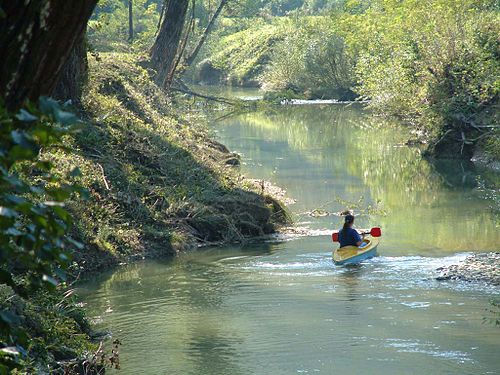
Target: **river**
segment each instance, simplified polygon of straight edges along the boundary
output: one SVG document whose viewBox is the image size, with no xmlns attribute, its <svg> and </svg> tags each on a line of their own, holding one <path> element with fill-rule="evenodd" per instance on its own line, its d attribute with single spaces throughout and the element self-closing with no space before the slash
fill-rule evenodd
<svg viewBox="0 0 500 375">
<path fill-rule="evenodd" d="M 500 235 L 498 220 L 490 207 L 497 203 L 488 197 L 499 187 L 500 175 L 460 161 L 430 163 L 420 157 L 420 150 L 403 146 L 407 130 L 369 115 L 358 105 L 317 105 L 313 106 L 288 106 L 231 117 L 213 124 L 217 139 L 242 155 L 242 171 L 248 177 L 266 179 L 285 189 L 297 202 L 290 207 L 299 226 L 309 228 L 312 235 L 239 247 L 210 248 L 184 254 L 172 260 L 138 262 L 100 275 L 81 284 L 78 291 L 99 328 L 111 330 L 123 343 L 120 352 L 121 374 L 211 374 L 215 375 L 262 374 L 496 374 L 500 371 L 500 329 L 487 321 L 492 317 L 490 299 L 499 298 L 500 288 L 481 284 L 435 281 L 436 267 L 457 262 L 471 253 L 498 250 Z M 347 205 L 355 209 L 357 227 L 381 226 L 383 234 L 377 257 L 355 267 L 337 267 L 331 261 L 331 229 L 341 226 L 340 217 L 328 214 L 343 210 Z"/>
</svg>

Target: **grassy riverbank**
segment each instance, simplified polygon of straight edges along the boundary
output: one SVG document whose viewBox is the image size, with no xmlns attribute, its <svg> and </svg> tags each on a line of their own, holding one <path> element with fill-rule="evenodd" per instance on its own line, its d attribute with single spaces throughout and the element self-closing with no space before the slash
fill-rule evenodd
<svg viewBox="0 0 500 375">
<path fill-rule="evenodd" d="M 241 242 L 248 238 L 273 232 L 277 225 L 286 221 L 287 216 L 281 204 L 241 177 L 233 164 L 238 164 L 238 156 L 232 153 L 223 145 L 211 139 L 203 113 L 192 109 L 192 104 L 181 98 L 168 98 L 149 78 L 148 71 L 140 66 L 135 56 L 126 54 L 101 54 L 98 61 L 90 59 L 90 81 L 83 102 L 83 116 L 86 124 L 74 139 L 68 140 L 68 145 L 75 151 L 68 157 L 55 153 L 51 155 L 61 171 L 77 164 L 82 172 L 81 184 L 89 189 L 91 198 L 86 202 L 74 201 L 70 207 L 76 219 L 76 235 L 85 245 L 85 249 L 77 254 L 78 265 L 86 270 L 97 269 L 108 263 L 115 264 L 131 257 L 171 255 L 179 251 L 214 242 Z"/>
<path fill-rule="evenodd" d="M 167 256 L 202 245 L 238 242 L 271 233 L 280 225 L 288 222 L 289 217 L 283 205 L 255 182 L 242 177 L 238 172 L 239 157 L 211 138 L 203 111 L 204 104 L 193 102 L 181 97 L 169 97 L 155 85 L 135 55 L 104 53 L 97 58 L 90 57 L 90 77 L 81 105 L 75 110 L 83 121 L 78 132 L 63 139 L 63 148 L 49 147 L 41 151 L 41 159 L 53 162 L 52 172 L 60 178 L 59 184 L 72 183 L 66 176 L 71 176 L 90 193 L 87 200 L 73 198 L 66 204 L 73 218 L 72 237 L 83 245 L 74 247 L 69 281 L 83 273 L 94 272 L 136 259 Z M 65 283 L 50 291 L 17 293 L 13 288 L 0 284 L 2 321 L 9 321 L 15 335 L 27 335 L 25 352 L 20 363 L 27 373 L 66 373 L 75 364 L 75 374 L 83 371 L 79 360 L 98 349 L 91 342 L 92 333 L 84 311 L 76 305 L 72 289 Z M 81 173 L 70 173 L 77 166 Z M 20 274 L 18 283 L 22 284 L 24 275 Z M 2 333 L 1 341 L 10 341 Z"/>
</svg>

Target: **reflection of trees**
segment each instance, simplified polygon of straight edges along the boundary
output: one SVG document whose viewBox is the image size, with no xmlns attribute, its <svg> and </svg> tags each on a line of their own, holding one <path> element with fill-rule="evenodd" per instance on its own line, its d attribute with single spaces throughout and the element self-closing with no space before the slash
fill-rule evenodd
<svg viewBox="0 0 500 375">
<path fill-rule="evenodd" d="M 233 334 L 225 329 L 221 320 L 212 321 L 210 325 L 206 320 L 199 320 L 192 323 L 192 338 L 186 348 L 188 353 L 191 353 L 191 360 L 195 361 L 193 374 L 220 375 L 228 374 L 228 375 L 249 373 L 238 366 L 238 357 L 242 355 L 240 354 L 234 345 L 244 340 L 240 339 L 235 339 Z"/>
<path fill-rule="evenodd" d="M 185 254 L 169 261 L 137 263 L 120 268 L 113 273 L 87 284 L 84 294 L 91 295 L 88 302 L 90 311 L 104 317 L 104 323 L 124 344 L 121 350 L 123 368 L 130 373 L 148 372 L 153 373 L 173 373 L 177 371 L 187 374 L 242 374 L 247 373 L 238 366 L 238 347 L 243 340 L 233 328 L 231 310 L 225 310 L 225 301 L 237 292 L 238 274 L 218 260 L 232 256 L 264 254 L 272 249 L 271 245 L 265 244 L 258 247 L 214 249 Z M 109 307 L 113 312 L 104 313 Z"/>
<path fill-rule="evenodd" d="M 371 219 L 385 225 L 396 236 L 404 236 L 402 244 L 409 246 L 419 243 L 431 248 L 440 247 L 451 251 L 494 248 L 500 237 L 494 221 L 486 210 L 488 204 L 476 198 L 473 190 L 476 170 L 457 161 L 450 161 L 444 168 L 440 163 L 435 167 L 421 157 L 418 148 L 398 147 L 407 138 L 406 129 L 363 114 L 358 106 L 302 106 L 281 108 L 273 111 L 246 114 L 226 121 L 226 133 L 232 126 L 239 137 L 233 136 L 237 148 L 239 143 L 249 157 L 264 164 L 258 169 L 259 178 L 271 178 L 274 168 L 292 169 L 301 164 L 297 174 L 280 180 L 292 194 L 297 194 L 300 210 L 300 200 L 307 201 L 308 209 L 312 209 L 323 203 L 318 201 L 318 197 L 330 197 L 334 195 L 350 201 L 356 201 L 360 195 L 367 195 L 373 200 L 379 200 L 390 216 L 386 218 L 376 217 Z M 281 151 L 287 158 L 280 163 L 274 160 Z M 338 209 L 334 206 L 325 209 Z"/>
</svg>

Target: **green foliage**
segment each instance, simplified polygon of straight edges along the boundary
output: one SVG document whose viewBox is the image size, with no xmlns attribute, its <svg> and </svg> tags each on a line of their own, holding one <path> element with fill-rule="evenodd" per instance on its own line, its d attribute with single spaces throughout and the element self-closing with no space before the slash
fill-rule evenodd
<svg viewBox="0 0 500 375">
<path fill-rule="evenodd" d="M 322 9 L 331 9 L 329 16 L 309 16 L 303 3 L 301 10 L 286 17 L 272 17 L 273 12 L 261 18 L 223 20 L 218 34 L 205 58 L 232 84 L 244 84 L 259 82 L 264 89 L 278 92 L 267 97 L 301 96 L 310 98 L 325 97 L 353 100 L 356 95 L 370 101 L 370 107 L 379 114 L 397 117 L 418 128 L 419 133 L 429 141 L 429 152 L 438 156 L 453 157 L 462 154 L 470 157 L 475 146 L 483 147 L 493 158 L 498 158 L 500 139 L 499 130 L 493 125 L 498 124 L 500 75 L 499 53 L 500 15 L 497 2 L 490 0 L 379 0 L 369 1 L 352 0 L 335 2 L 325 1 Z"/>
<path fill-rule="evenodd" d="M 85 193 L 79 186 L 61 182 L 62 178 L 53 171 L 53 164 L 42 158 L 44 150 L 56 146 L 64 135 L 68 134 L 72 126 L 77 120 L 75 116 L 50 98 L 41 97 L 38 106 L 29 104 L 14 115 L 8 112 L 4 107 L 0 107 L 0 220 L 0 282 L 9 286 L 17 293 L 23 296 L 31 295 L 41 289 L 54 290 L 58 283 L 66 277 L 65 270 L 70 260 L 69 251 L 73 248 L 78 248 L 82 245 L 66 234 L 72 225 L 72 219 L 65 207 L 65 201 L 75 194 L 81 195 Z M 2 347 L 14 347 L 8 350 L 4 349 L 0 369 L 8 368 L 16 363 L 16 353 L 23 352 L 28 343 L 29 334 L 20 327 L 20 316 L 2 304 L 0 320 Z M 66 182 L 78 175 L 79 171 L 74 168 L 66 178 Z"/>
<path fill-rule="evenodd" d="M 287 22 L 274 23 L 268 24 L 261 20 L 256 20 L 251 28 L 242 30 L 223 37 L 214 44 L 211 44 L 210 61 L 215 68 L 224 72 L 229 83 L 240 85 L 255 84 L 265 65 L 269 60 L 274 45 L 280 40 L 285 39 L 292 29 Z"/>
<path fill-rule="evenodd" d="M 352 94 L 350 89 L 353 84 L 352 79 L 352 68 L 353 64 L 346 51 L 344 40 L 333 30 L 329 19 L 322 17 L 310 17 L 296 23 L 293 32 L 288 33 L 284 40 L 277 43 L 272 52 L 270 61 L 265 72 L 261 78 L 263 89 L 280 91 L 293 89 L 294 91 L 304 93 L 306 97 L 312 98 L 323 97 L 331 97 L 343 100 L 352 99 Z"/>
<path fill-rule="evenodd" d="M 94 48 L 99 51 L 126 51 L 132 48 L 138 51 L 145 51 L 153 44 L 160 15 L 160 5 L 156 2 L 152 2 L 148 0 L 133 0 L 133 9 L 134 41 L 128 41 L 128 25 L 129 19 L 128 0 L 105 0 L 99 2 L 93 16 L 88 25 L 88 36 L 91 43 Z"/>
<path fill-rule="evenodd" d="M 224 19 L 218 38 L 211 42 L 208 54 L 208 59 L 214 68 L 222 72 L 228 83 L 239 85 L 254 85 L 258 83 L 267 91 L 280 91 L 281 98 L 287 96 L 286 91 L 291 91 L 306 97 L 321 97 L 326 96 L 344 99 L 349 93 L 352 85 L 351 62 L 347 54 L 343 40 L 331 28 L 331 20 L 326 17 L 280 17 L 267 22 L 261 19 L 254 19 L 250 23 Z"/>
<path fill-rule="evenodd" d="M 499 14 L 493 1 L 453 0 L 400 1 L 388 0 L 371 1 L 370 7 L 342 18 L 341 28 L 350 50 L 358 62 L 356 66 L 357 90 L 361 96 L 371 99 L 371 107 L 381 113 L 399 116 L 422 127 L 429 133 L 437 137 L 450 130 L 459 135 L 462 131 L 467 139 L 486 136 L 486 131 L 479 131 L 475 126 L 490 125 L 498 121 L 498 94 L 500 70 L 498 55 Z M 348 5 L 353 6 L 357 4 L 354 0 Z"/>
<path fill-rule="evenodd" d="M 280 222 L 271 198 L 243 189 L 237 170 L 228 164 L 237 157 L 221 145 L 210 139 L 205 117 L 197 105 L 194 111 L 191 103 L 179 97 L 172 99 L 151 81 L 147 71 L 138 64 L 136 55 L 101 53 L 99 61 L 90 58 L 89 85 L 82 102 L 87 121 L 85 131 L 65 140 L 65 146 L 74 150 L 69 156 L 55 151 L 50 153 L 51 160 L 59 171 L 69 170 L 70 165 L 78 164 L 82 173 L 81 182 L 90 192 L 90 199 L 84 203 L 79 200 L 70 201 L 69 207 L 75 218 L 75 237 L 88 246 L 74 256 L 84 270 L 98 269 L 134 257 L 172 254 L 200 241 L 242 241 L 245 237 L 270 231 Z"/>
<path fill-rule="evenodd" d="M 324 13 L 332 9 L 336 9 L 343 4 L 346 0 L 262 0 L 258 1 L 252 0 L 240 0 L 229 3 L 229 14 L 232 16 L 249 17 L 253 17 L 257 16 L 261 17 L 282 16 L 289 15 L 294 13 L 309 14 L 319 14 Z"/>
</svg>

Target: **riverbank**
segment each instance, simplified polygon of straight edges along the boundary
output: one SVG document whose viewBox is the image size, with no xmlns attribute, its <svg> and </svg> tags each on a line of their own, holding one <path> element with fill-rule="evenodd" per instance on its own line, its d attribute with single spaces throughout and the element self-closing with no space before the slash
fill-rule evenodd
<svg viewBox="0 0 500 375">
<path fill-rule="evenodd" d="M 139 258 L 169 256 L 205 243 L 220 243 L 243 242 L 248 238 L 272 233 L 289 219 L 283 204 L 273 197 L 269 190 L 262 190 L 252 181 L 243 179 L 238 172 L 238 156 L 211 138 L 204 115 L 199 106 L 182 97 L 169 97 L 149 79 L 149 71 L 141 66 L 137 55 L 109 53 L 99 55 L 99 59 L 90 58 L 90 73 L 88 89 L 82 100 L 81 115 L 86 122 L 85 127 L 75 138 L 68 140 L 68 146 L 75 151 L 68 156 L 55 153 L 50 155 L 55 164 L 63 170 L 77 164 L 82 172 L 80 183 L 90 191 L 90 198 L 87 202 L 73 201 L 70 206 L 76 222 L 75 236 L 86 246 L 75 254 L 76 272 L 96 271 L 102 268 Z"/>
<path fill-rule="evenodd" d="M 440 280 L 458 280 L 470 282 L 485 282 L 494 285 L 500 285 L 500 252 L 492 252 L 490 253 L 480 253 L 469 256 L 463 261 L 461 263 L 439 268 L 436 270 L 440 271 L 440 275 L 435 279 Z"/>
<path fill-rule="evenodd" d="M 77 166 L 80 173 L 72 173 L 77 183 L 88 191 L 88 199 L 73 198 L 66 203 L 74 224 L 70 235 L 82 245 L 73 248 L 68 280 L 49 292 L 21 295 L 11 288 L 0 283 L 0 307 L 3 317 L 22 317 L 11 324 L 28 333 L 28 343 L 22 354 L 15 348 L 8 353 L 26 373 L 81 374 L 101 366 L 101 355 L 108 359 L 111 348 L 100 352 L 84 309 L 79 306 L 71 283 L 81 277 L 139 259 L 172 256 L 183 251 L 210 244 L 244 243 L 252 238 L 270 234 L 291 220 L 282 201 L 283 191 L 268 185 L 245 179 L 239 172 L 239 156 L 211 138 L 204 112 L 205 104 L 192 102 L 181 96 L 168 96 L 150 80 L 150 72 L 142 66 L 137 55 L 105 53 L 90 57 L 89 81 L 80 105 L 73 109 L 83 121 L 78 132 L 64 139 L 64 148 L 46 148 L 41 153 L 41 158 L 54 164 L 54 173 L 64 177 Z M 103 365 L 112 366 L 116 364 L 105 360 Z M 61 183 L 70 182 L 61 177 Z M 81 365 L 87 360 L 87 368 Z"/>
</svg>

